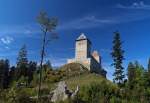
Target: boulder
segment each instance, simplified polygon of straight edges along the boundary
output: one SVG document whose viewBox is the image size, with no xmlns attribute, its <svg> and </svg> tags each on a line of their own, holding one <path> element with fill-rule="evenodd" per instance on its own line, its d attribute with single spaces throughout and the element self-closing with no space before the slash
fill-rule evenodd
<svg viewBox="0 0 150 103">
<path fill-rule="evenodd" d="M 69 98 L 74 98 L 77 94 L 79 92 L 79 88 L 77 85 L 77 89 L 73 92 L 73 91 L 68 89 L 67 84 L 66 85 L 65 81 L 62 81 L 58 83 L 57 88 L 50 93 L 51 94 L 52 94 L 51 100 L 52 102 L 63 101 Z"/>
</svg>

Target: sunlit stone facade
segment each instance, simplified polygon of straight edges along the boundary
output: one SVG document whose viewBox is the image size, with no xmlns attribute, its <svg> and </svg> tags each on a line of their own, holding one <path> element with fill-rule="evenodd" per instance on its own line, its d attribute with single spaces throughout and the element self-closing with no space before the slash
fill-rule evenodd
<svg viewBox="0 0 150 103">
<path fill-rule="evenodd" d="M 93 72 L 101 74 L 104 76 L 106 76 L 106 72 L 103 68 L 102 70 L 101 62 L 101 58 L 97 51 L 93 51 L 95 52 L 91 53 L 91 41 L 83 34 L 85 33 L 81 33 L 81 35 L 76 39 L 75 46 L 75 58 L 71 59 L 67 59 L 69 60 L 66 62 L 71 63 L 80 63 L 84 65 L 86 67 L 87 67 L 90 72 Z"/>
</svg>

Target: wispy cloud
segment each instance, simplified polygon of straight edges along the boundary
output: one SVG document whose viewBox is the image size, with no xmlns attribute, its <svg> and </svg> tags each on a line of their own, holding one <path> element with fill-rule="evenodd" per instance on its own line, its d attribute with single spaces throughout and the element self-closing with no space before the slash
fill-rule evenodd
<svg viewBox="0 0 150 103">
<path fill-rule="evenodd" d="M 7 45 L 11 44 L 14 40 L 12 37 L 8 36 L 4 37 L 1 37 L 0 40 L 2 43 Z"/>
<path fill-rule="evenodd" d="M 68 21 L 68 20 L 60 22 L 56 30 L 56 31 L 71 30 L 75 30 L 86 29 L 90 28 L 99 27 L 99 28 L 104 27 L 115 24 L 120 23 L 128 22 L 133 21 L 144 19 L 150 17 L 150 14 L 146 12 L 134 12 L 130 11 L 127 12 L 123 11 L 125 12 L 120 12 L 118 16 L 117 14 L 115 15 L 111 14 L 111 12 L 110 11 L 110 15 L 96 15 L 99 14 L 98 12 L 94 13 L 90 13 L 82 17 L 78 18 L 73 18 L 73 19 Z M 4 35 L 9 35 L 17 37 L 22 37 L 26 36 L 27 37 L 31 37 L 38 38 L 37 34 L 41 33 L 39 26 L 35 23 L 28 23 L 30 24 L 14 25 L 0 25 L 0 37 Z M 126 5 L 119 4 L 114 8 L 123 8 L 128 10 L 129 9 L 143 9 L 150 10 L 150 5 L 148 5 L 143 2 L 136 3 L 136 2 L 131 5 L 126 6 Z"/>
<path fill-rule="evenodd" d="M 10 48 L 11 47 L 5 46 L 5 49 L 9 50 Z"/>
<path fill-rule="evenodd" d="M 140 6 L 134 7 L 135 3 L 134 4 L 130 6 L 126 6 L 119 4 L 118 3 L 117 8 L 122 8 L 126 9 L 126 11 L 120 12 L 119 15 L 114 15 L 110 13 L 110 15 L 105 16 L 99 15 L 98 17 L 97 13 L 95 14 L 92 13 L 92 14 L 80 18 L 76 18 L 69 21 L 66 21 L 60 24 L 60 26 L 59 24 L 57 29 L 58 31 L 67 30 L 75 30 L 86 29 L 98 27 L 101 28 L 109 26 L 120 23 L 124 23 L 129 22 L 141 20 L 148 18 L 150 18 L 150 15 L 148 11 L 147 10 L 143 11 L 137 11 L 139 12 L 131 11 L 127 10 L 130 9 L 135 9 L 133 8 L 138 9 L 149 9 L 150 11 L 150 5 L 147 5 L 143 3 L 137 5 L 142 5 Z"/>
<path fill-rule="evenodd" d="M 34 24 L 29 24 L 31 23 L 27 24 L 23 24 L 9 25 L 0 25 L 0 37 L 2 37 L 6 35 L 8 35 L 13 37 L 39 37 L 37 36 L 40 32 L 40 29 L 38 25 Z M 36 33 L 36 36 L 35 35 Z"/>
<path fill-rule="evenodd" d="M 93 15 L 91 16 L 87 16 L 75 19 L 71 21 L 67 21 L 66 23 L 62 23 L 62 25 L 58 26 L 58 29 L 56 30 L 62 30 L 75 29 L 79 29 L 92 28 L 97 26 L 101 26 L 105 24 L 111 24 L 115 22 L 114 20 L 108 19 L 97 18 L 97 17 Z"/>
<path fill-rule="evenodd" d="M 130 9 L 135 9 L 146 10 L 150 10 L 150 5 L 146 4 L 142 1 L 138 2 L 134 2 L 130 5 L 127 6 L 127 5 L 118 4 L 117 7 L 117 8 Z"/>
</svg>

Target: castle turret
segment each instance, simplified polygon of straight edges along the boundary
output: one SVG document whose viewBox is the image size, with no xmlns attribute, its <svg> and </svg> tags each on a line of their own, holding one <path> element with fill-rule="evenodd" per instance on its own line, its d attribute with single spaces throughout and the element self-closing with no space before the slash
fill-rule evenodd
<svg viewBox="0 0 150 103">
<path fill-rule="evenodd" d="M 100 63 L 100 57 L 97 51 L 93 51 L 92 55 L 97 62 Z"/>
<path fill-rule="evenodd" d="M 102 75 L 105 77 L 106 77 L 106 71 L 102 69 L 101 62 L 101 58 L 97 51 L 94 51 L 91 55 L 91 43 L 89 39 L 83 34 L 85 33 L 81 33 L 79 37 L 76 39 L 75 44 L 75 58 L 71 59 L 68 59 L 68 63 L 79 63 L 86 67 L 90 72 L 94 72 Z"/>
<path fill-rule="evenodd" d="M 101 65 L 101 57 L 98 52 L 99 51 L 94 50 L 96 51 L 93 51 L 92 55 L 95 60 Z"/>
<path fill-rule="evenodd" d="M 78 59 L 82 59 L 89 58 L 91 54 L 91 43 L 89 39 L 87 39 L 87 37 L 83 34 L 85 33 L 81 33 L 81 34 L 76 40 L 75 53 L 75 58 Z"/>
</svg>

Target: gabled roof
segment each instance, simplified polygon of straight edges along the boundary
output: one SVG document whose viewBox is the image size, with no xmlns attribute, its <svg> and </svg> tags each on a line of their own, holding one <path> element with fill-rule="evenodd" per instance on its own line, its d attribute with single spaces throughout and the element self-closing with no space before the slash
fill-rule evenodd
<svg viewBox="0 0 150 103">
<path fill-rule="evenodd" d="M 82 34 L 75 40 L 82 40 L 87 39 L 87 38 L 84 33 L 80 33 Z"/>
<path fill-rule="evenodd" d="M 85 40 L 87 40 L 91 45 L 91 41 L 86 37 L 84 33 L 79 34 L 81 35 L 76 39 L 76 41 Z"/>
</svg>

